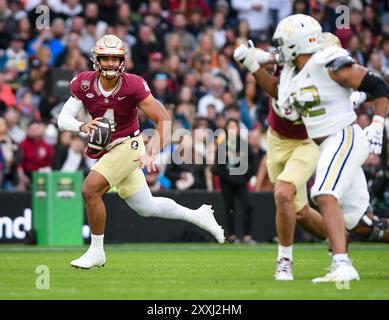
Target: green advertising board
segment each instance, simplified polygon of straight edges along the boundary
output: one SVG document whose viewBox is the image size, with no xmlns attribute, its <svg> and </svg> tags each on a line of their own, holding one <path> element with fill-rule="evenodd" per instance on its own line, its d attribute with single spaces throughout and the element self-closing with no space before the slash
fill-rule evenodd
<svg viewBox="0 0 389 320">
<path fill-rule="evenodd" d="M 83 220 L 83 204 L 81 190 L 83 176 L 82 172 L 67 173 L 58 171 L 50 172 L 33 172 L 33 208 L 32 217 L 33 227 L 36 233 L 37 241 L 37 245 L 64 246 L 75 246 L 83 244 L 82 232 Z"/>
</svg>

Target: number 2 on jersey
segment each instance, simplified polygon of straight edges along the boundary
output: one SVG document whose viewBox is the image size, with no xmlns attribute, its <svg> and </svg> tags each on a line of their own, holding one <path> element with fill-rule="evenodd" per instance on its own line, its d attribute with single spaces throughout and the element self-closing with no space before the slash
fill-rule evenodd
<svg viewBox="0 0 389 320">
<path fill-rule="evenodd" d="M 116 123 L 115 125 L 114 109 L 107 109 L 105 113 L 104 112 L 104 117 L 109 121 L 111 128 L 111 132 L 113 132 L 115 131 Z"/>
<path fill-rule="evenodd" d="M 320 100 L 319 93 L 317 87 L 313 86 L 312 86 L 300 89 L 300 96 L 309 95 L 309 94 L 313 97 L 313 101 L 308 101 L 302 102 L 296 97 L 296 93 L 292 94 L 294 106 L 295 106 L 297 110 L 302 116 L 307 117 L 313 117 L 322 115 L 326 113 L 326 112 L 325 108 L 321 108 L 313 110 L 313 107 L 317 106 L 320 104 Z"/>
</svg>

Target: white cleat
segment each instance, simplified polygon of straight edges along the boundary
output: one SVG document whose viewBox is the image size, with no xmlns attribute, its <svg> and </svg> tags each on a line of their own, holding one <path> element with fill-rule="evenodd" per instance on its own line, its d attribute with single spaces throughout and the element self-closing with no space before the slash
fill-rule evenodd
<svg viewBox="0 0 389 320">
<path fill-rule="evenodd" d="M 275 275 L 275 280 L 280 281 L 290 281 L 294 280 L 293 275 L 292 269 L 293 263 L 290 259 L 286 258 L 282 258 L 279 260 L 277 260 L 277 267 Z"/>
<path fill-rule="evenodd" d="M 332 282 L 342 281 L 340 282 L 356 280 L 359 281 L 360 279 L 358 273 L 351 263 L 345 263 L 341 262 L 343 263 L 333 264 L 331 268 L 330 272 L 325 275 L 326 276 L 316 278 L 312 280 L 313 283 Z"/>
<path fill-rule="evenodd" d="M 99 267 L 103 267 L 104 266 L 106 261 L 105 254 L 104 252 L 100 253 L 95 253 L 91 251 L 88 250 L 84 255 L 79 258 L 70 262 L 71 266 L 74 267 L 84 269 L 89 269 L 95 266 Z"/>
<path fill-rule="evenodd" d="M 212 206 L 208 205 L 202 205 L 201 207 L 196 210 L 197 211 L 197 215 L 195 217 L 191 222 L 200 228 L 207 231 L 213 235 L 219 243 L 224 243 L 225 240 L 224 231 L 221 226 L 217 223 L 213 214 L 215 210 L 212 210 Z"/>
</svg>

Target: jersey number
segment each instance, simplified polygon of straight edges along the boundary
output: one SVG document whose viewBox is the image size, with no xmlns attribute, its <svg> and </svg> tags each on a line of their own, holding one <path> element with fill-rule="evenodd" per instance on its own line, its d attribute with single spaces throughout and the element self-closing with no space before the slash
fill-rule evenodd
<svg viewBox="0 0 389 320">
<path fill-rule="evenodd" d="M 304 88 L 300 89 L 300 95 L 311 95 L 311 97 L 313 97 L 312 101 L 302 102 L 298 101 L 298 100 L 295 93 L 292 94 L 293 102 L 294 106 L 301 115 L 305 117 L 314 117 L 322 115 L 326 113 L 326 112 L 325 108 L 321 108 L 313 110 L 313 106 L 314 107 L 320 104 L 320 99 L 318 89 L 314 86 Z"/>
<path fill-rule="evenodd" d="M 111 128 L 111 132 L 114 132 L 115 130 L 116 125 L 115 120 L 114 113 L 114 109 L 107 109 L 105 113 L 104 112 L 104 117 L 109 121 Z"/>
</svg>

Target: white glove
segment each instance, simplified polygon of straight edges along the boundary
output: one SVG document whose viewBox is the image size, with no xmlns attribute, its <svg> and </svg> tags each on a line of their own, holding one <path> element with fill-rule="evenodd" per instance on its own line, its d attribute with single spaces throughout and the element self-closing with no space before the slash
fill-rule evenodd
<svg viewBox="0 0 389 320">
<path fill-rule="evenodd" d="M 268 63 L 272 60 L 273 56 L 272 54 L 263 50 L 257 48 L 256 47 L 255 52 L 256 61 L 261 65 Z"/>
<path fill-rule="evenodd" d="M 249 43 L 250 47 L 246 46 L 245 44 L 241 44 L 239 47 L 234 50 L 234 55 L 233 55 L 235 60 L 241 63 L 248 69 L 250 73 L 255 73 L 260 67 L 260 65 L 256 59 L 256 50 L 251 40 L 249 40 Z"/>
<path fill-rule="evenodd" d="M 366 97 L 367 97 L 365 92 L 355 91 L 350 95 L 350 102 L 354 109 L 355 109 L 362 103 L 366 101 Z"/>
<path fill-rule="evenodd" d="M 287 106 L 289 107 L 280 107 L 281 112 L 284 118 L 290 121 L 297 121 L 299 118 L 300 120 L 300 115 L 296 109 L 296 108 L 292 106 Z"/>
<path fill-rule="evenodd" d="M 380 154 L 382 151 L 383 129 L 384 131 L 384 118 L 378 115 L 374 115 L 372 122 L 369 126 L 364 129 L 364 131 L 367 137 L 369 144 L 369 152 L 375 154 Z"/>
</svg>

